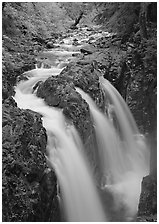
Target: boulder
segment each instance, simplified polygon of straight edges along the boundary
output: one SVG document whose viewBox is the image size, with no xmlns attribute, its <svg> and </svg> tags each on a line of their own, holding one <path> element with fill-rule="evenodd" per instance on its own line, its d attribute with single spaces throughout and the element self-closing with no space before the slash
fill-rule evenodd
<svg viewBox="0 0 159 224">
<path fill-rule="evenodd" d="M 46 132 L 42 125 L 41 116 L 33 111 L 19 109 L 16 104 L 13 98 L 9 98 L 3 103 L 2 143 L 2 159 L 3 157 L 2 165 L 2 206 L 3 222 L 14 222 L 49 221 L 59 221 L 59 207 L 57 197 L 57 182 L 55 174 L 52 170 L 48 168 L 45 157 L 47 140 Z"/>
<path fill-rule="evenodd" d="M 94 31 L 94 29 L 90 27 L 89 28 L 88 26 L 87 31 L 91 32 L 89 31 Z"/>
<path fill-rule="evenodd" d="M 88 93 L 99 107 L 102 108 L 104 101 L 103 94 L 100 88 L 99 79 L 98 73 L 97 72 L 94 67 L 93 60 L 88 61 L 84 60 L 78 60 L 80 61 L 70 63 L 65 69 L 63 69 L 60 75 L 61 79 L 63 76 L 63 78 L 67 77 L 67 80 L 71 81 L 74 85 L 75 86 L 81 88 L 84 92 Z"/>
<path fill-rule="evenodd" d="M 147 175 L 149 176 L 144 177 L 142 183 L 141 193 L 140 198 L 138 209 L 138 216 L 137 221 L 157 221 L 157 181 L 156 177 L 152 175 Z"/>
<path fill-rule="evenodd" d="M 94 131 L 93 124 L 90 113 L 88 104 L 86 102 L 76 90 L 75 87 L 79 87 L 91 96 L 100 108 L 103 109 L 104 105 L 104 96 L 102 91 L 99 85 L 99 77 L 94 69 L 93 64 L 89 63 L 89 64 L 82 65 L 76 62 L 72 62 L 65 68 L 62 71 L 57 77 L 53 76 L 48 78 L 44 83 L 40 84 L 37 90 L 37 96 L 43 98 L 46 103 L 51 106 L 57 107 L 62 109 L 64 115 L 68 123 L 74 124 L 84 144 L 85 151 L 89 158 L 92 168 L 94 174 L 98 177 L 99 171 L 99 166 L 96 162 L 97 160 L 95 152 L 96 145 L 96 141 Z"/>
<path fill-rule="evenodd" d="M 73 41 L 72 45 L 76 46 L 80 44 L 78 44 L 78 39 L 74 38 L 76 39 L 73 39 Z"/>
<path fill-rule="evenodd" d="M 49 49 L 54 48 L 54 42 L 53 41 L 49 41 L 48 43 L 47 41 L 46 47 Z"/>
<path fill-rule="evenodd" d="M 91 41 L 94 41 L 95 39 L 95 37 L 93 36 L 91 36 L 88 41 L 91 43 Z"/>
<path fill-rule="evenodd" d="M 89 44 L 85 44 L 87 45 L 82 46 L 80 50 L 82 52 L 80 53 L 87 54 L 91 54 L 96 51 L 97 51 L 97 49 L 91 45 Z"/>
<path fill-rule="evenodd" d="M 48 78 L 45 82 L 40 85 L 37 91 L 37 96 L 43 98 L 48 105 L 51 106 L 58 107 L 63 109 L 63 113 L 66 115 L 67 119 L 71 120 L 74 124 L 80 133 L 82 138 L 85 139 L 87 138 L 87 133 L 90 132 L 91 128 L 89 124 L 90 124 L 90 117 L 88 105 L 87 105 L 78 92 L 76 92 L 74 84 L 70 80 L 63 77 L 57 77 L 51 76 L 53 77 Z"/>
</svg>

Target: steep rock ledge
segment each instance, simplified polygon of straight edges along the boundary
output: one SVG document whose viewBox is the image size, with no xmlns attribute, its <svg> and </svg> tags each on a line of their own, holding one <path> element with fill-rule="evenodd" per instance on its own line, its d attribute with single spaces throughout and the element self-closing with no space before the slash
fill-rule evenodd
<svg viewBox="0 0 159 224">
<path fill-rule="evenodd" d="M 3 123 L 2 125 L 3 137 L 2 141 L 3 145 L 3 165 L 2 169 L 3 185 L 2 191 L 3 199 L 3 221 L 44 221 L 59 221 L 59 211 L 57 197 L 57 183 L 55 174 L 47 167 L 45 156 L 45 152 L 47 139 L 45 130 L 42 125 L 41 116 L 29 110 L 22 110 L 17 107 L 15 102 L 12 98 L 8 98 L 3 105 Z"/>
<path fill-rule="evenodd" d="M 92 124 L 88 105 L 82 98 L 80 94 L 76 91 L 75 87 L 78 87 L 82 89 L 92 97 L 100 108 L 102 108 L 104 104 L 104 97 L 99 85 L 98 75 L 95 72 L 92 65 L 81 65 L 75 62 L 68 65 L 61 73 L 61 74 L 55 77 L 53 76 L 48 78 L 44 83 L 40 83 L 37 92 L 37 96 L 43 98 L 48 105 L 51 106 L 62 108 L 65 116 L 66 114 L 66 118 L 70 119 L 76 127 L 79 132 L 84 143 L 92 131 Z"/>
<path fill-rule="evenodd" d="M 90 113 L 88 104 L 86 102 L 76 90 L 75 87 L 79 87 L 91 96 L 94 100 L 101 110 L 104 109 L 104 96 L 99 84 L 99 78 L 92 64 L 81 64 L 78 62 L 72 62 L 62 71 L 60 75 L 56 76 L 49 77 L 45 82 L 39 84 L 37 91 L 37 96 L 43 98 L 46 103 L 50 106 L 58 107 L 62 109 L 67 121 L 70 123 L 74 124 L 84 144 L 86 153 L 90 161 L 93 172 L 96 176 L 96 179 L 101 178 L 98 176 L 99 172 L 99 166 L 96 162 L 97 159 L 95 151 L 96 145 L 96 141 L 95 136 L 92 119 Z"/>
<path fill-rule="evenodd" d="M 153 221 L 157 221 L 157 181 L 155 176 L 153 175 L 149 175 L 145 177 L 144 176 L 142 183 L 142 191 L 140 196 L 140 200 L 138 208 L 138 216 L 137 221 L 147 221 L 151 222 Z"/>
</svg>

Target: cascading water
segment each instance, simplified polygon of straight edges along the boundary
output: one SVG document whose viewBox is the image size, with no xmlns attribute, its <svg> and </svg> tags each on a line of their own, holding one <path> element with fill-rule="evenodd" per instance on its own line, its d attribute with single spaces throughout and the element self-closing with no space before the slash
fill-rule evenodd
<svg viewBox="0 0 159 224">
<path fill-rule="evenodd" d="M 112 193 L 114 197 L 115 207 L 120 208 L 122 204 L 125 208 L 125 220 L 129 221 L 133 219 L 137 212 L 139 200 L 141 189 L 141 182 L 144 176 L 148 175 L 149 169 L 149 153 L 145 141 L 144 136 L 139 133 L 138 129 L 134 120 L 128 107 L 118 92 L 110 83 L 102 77 L 100 77 L 100 81 L 101 85 L 105 92 L 109 102 L 107 106 L 108 107 L 107 116 L 101 113 L 91 98 L 85 93 L 81 89 L 77 88 L 76 89 L 82 96 L 86 100 L 89 105 L 91 114 L 93 118 L 98 146 L 98 151 L 100 167 L 101 177 L 101 188 L 108 191 Z"/>
<path fill-rule="evenodd" d="M 49 162 L 56 172 L 60 187 L 61 192 L 65 216 L 67 221 L 106 221 L 106 217 L 98 194 L 90 167 L 86 157 L 82 148 L 83 147 L 79 137 L 74 127 L 66 123 L 61 111 L 48 106 L 44 103 L 42 99 L 36 97 L 32 92 L 33 87 L 37 81 L 46 79 L 48 76 L 48 72 L 37 69 L 30 72 L 31 79 L 25 81 L 21 81 L 15 89 L 16 90 L 15 99 L 19 107 L 25 109 L 30 109 L 39 113 L 43 116 L 43 124 L 47 131 L 48 139 L 47 151 L 47 155 Z"/>
<path fill-rule="evenodd" d="M 48 138 L 47 150 L 47 154 L 46 158 L 50 166 L 55 170 L 60 187 L 60 202 L 66 221 L 109 221 L 108 217 L 104 214 L 109 212 L 104 210 L 103 201 L 99 196 L 96 185 L 95 176 L 92 172 L 89 159 L 85 154 L 82 143 L 74 127 L 65 121 L 62 110 L 47 106 L 42 99 L 35 96 L 37 82 L 46 80 L 50 76 L 55 76 L 59 74 L 64 66 L 68 63 L 69 58 L 72 53 L 71 51 L 74 47 L 64 42 L 63 49 L 69 48 L 68 52 L 66 51 L 44 52 L 52 63 L 52 69 L 37 68 L 27 72 L 25 74 L 28 79 L 27 81 L 20 81 L 16 88 L 15 100 L 20 108 L 26 109 L 30 109 L 39 113 L 43 116 L 43 125 L 46 129 Z M 106 80 L 100 76 L 101 87 L 104 91 L 107 105 L 107 115 L 103 114 L 97 107 L 91 98 L 81 90 L 77 88 L 78 91 L 87 102 L 88 102 L 94 123 L 97 143 L 96 156 L 96 161 L 99 165 L 100 179 L 100 183 L 98 183 L 98 187 L 107 198 L 106 192 L 110 192 L 114 198 L 113 202 L 114 210 L 120 210 L 122 206 L 126 211 L 123 220 L 126 221 L 132 220 L 137 211 L 142 178 L 148 173 L 149 167 L 149 154 L 146 148 L 144 138 L 139 132 L 135 122 L 126 104 L 116 89 Z M 109 213 L 109 217 L 114 215 Z"/>
</svg>

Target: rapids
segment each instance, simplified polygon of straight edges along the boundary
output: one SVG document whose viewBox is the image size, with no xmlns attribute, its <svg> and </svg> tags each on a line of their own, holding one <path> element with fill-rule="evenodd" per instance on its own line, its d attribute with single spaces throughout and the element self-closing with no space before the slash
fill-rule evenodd
<svg viewBox="0 0 159 224">
<path fill-rule="evenodd" d="M 99 195 L 95 181 L 94 175 L 91 169 L 89 159 L 85 153 L 84 147 L 74 126 L 69 123 L 65 119 L 61 109 L 57 109 L 47 106 L 42 99 L 38 98 L 33 90 L 37 82 L 46 80 L 50 76 L 59 74 L 64 66 L 71 60 L 72 51 L 78 53 L 77 48 L 69 44 L 69 40 L 65 39 L 61 47 L 62 51 L 58 50 L 50 52 L 44 52 L 42 56 L 47 56 L 52 64 L 52 68 L 48 69 L 42 67 L 38 69 L 38 66 L 34 69 L 25 73 L 28 80 L 19 82 L 15 89 L 16 93 L 14 97 L 19 108 L 29 109 L 42 114 L 43 125 L 46 129 L 48 138 L 47 151 L 46 158 L 50 167 L 55 170 L 60 188 L 60 198 L 61 210 L 64 214 L 65 221 L 108 221 L 107 212 L 104 208 L 102 199 Z M 133 118 L 125 102 L 115 88 L 106 80 L 100 76 L 101 87 L 105 93 L 105 99 L 107 106 L 106 114 L 100 111 L 88 94 L 77 88 L 76 89 L 89 104 L 91 114 L 93 119 L 97 143 L 97 150 L 98 158 L 96 162 L 99 163 L 101 180 L 99 184 L 100 190 L 109 192 L 113 195 L 115 208 L 120 209 L 121 205 L 125 207 L 124 221 L 131 221 L 137 212 L 139 199 L 141 190 L 141 182 L 143 177 L 149 173 L 149 155 L 144 136 L 140 134 Z"/>
</svg>

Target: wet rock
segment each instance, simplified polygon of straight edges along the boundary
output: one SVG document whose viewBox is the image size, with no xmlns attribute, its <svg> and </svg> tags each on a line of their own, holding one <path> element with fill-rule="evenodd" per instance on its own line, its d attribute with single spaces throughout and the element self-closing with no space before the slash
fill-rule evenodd
<svg viewBox="0 0 159 224">
<path fill-rule="evenodd" d="M 58 108 L 63 108 L 63 112 L 70 121 L 73 122 L 76 127 L 80 133 L 82 138 L 85 139 L 87 138 L 88 129 L 90 133 L 90 118 L 88 106 L 85 102 L 81 97 L 79 93 L 76 92 L 74 84 L 67 77 L 67 79 L 62 76 L 60 77 L 52 77 L 48 78 L 45 82 L 40 85 L 37 91 L 37 96 L 44 98 L 44 99 L 49 106 L 60 107 Z"/>
<path fill-rule="evenodd" d="M 88 26 L 87 31 L 94 31 L 94 29 L 90 27 L 89 28 Z"/>
<path fill-rule="evenodd" d="M 2 140 L 2 156 L 3 160 L 2 173 L 2 205 L 3 221 L 8 222 L 48 221 L 59 221 L 59 208 L 57 198 L 57 188 L 56 177 L 53 171 L 48 168 L 45 157 L 46 151 L 46 145 L 47 139 L 45 130 L 42 125 L 41 116 L 38 114 L 29 110 L 22 110 L 17 107 L 15 102 L 12 97 L 11 97 L 4 101 L 3 107 Z"/>
<path fill-rule="evenodd" d="M 78 40 L 79 39 L 75 38 L 74 37 L 73 42 L 78 42 Z"/>
<path fill-rule="evenodd" d="M 82 52 L 80 53 L 87 54 L 91 54 L 96 51 L 97 51 L 97 49 L 91 45 L 89 44 L 82 46 L 80 50 Z"/>
<path fill-rule="evenodd" d="M 35 91 L 42 82 L 43 81 L 38 81 L 33 87 L 33 93 Z"/>
<path fill-rule="evenodd" d="M 91 61 L 95 61 L 97 62 L 97 66 L 102 72 L 104 76 L 104 77 L 114 84 L 117 84 L 118 80 L 118 79 L 120 76 L 122 65 L 123 59 L 125 56 L 126 55 L 124 51 L 122 51 L 116 47 L 111 47 L 108 49 L 104 49 L 106 48 L 100 49 L 97 50 L 99 51 L 92 53 L 94 54 L 87 55 L 83 58 L 86 60 Z"/>
<path fill-rule="evenodd" d="M 67 77 L 67 79 L 72 81 L 75 86 L 80 88 L 90 95 L 94 100 L 99 107 L 102 107 L 103 103 L 103 97 L 102 92 L 99 85 L 99 77 L 94 67 L 93 61 L 88 61 L 90 62 L 83 60 L 78 60 L 80 61 L 70 63 L 65 69 L 61 72 L 60 77 Z M 83 62 L 85 63 L 80 63 Z"/>
<path fill-rule="evenodd" d="M 73 52 L 72 57 L 76 57 L 80 55 L 79 53 L 74 53 Z"/>
<path fill-rule="evenodd" d="M 98 38 L 95 43 L 95 45 L 96 45 L 100 48 L 110 48 L 112 46 L 116 45 L 116 41 L 120 41 L 119 40 L 121 41 L 121 38 L 112 33 L 113 34 L 109 33 L 107 34 L 103 34 L 102 37 Z"/>
<path fill-rule="evenodd" d="M 27 75 L 24 73 L 20 75 L 19 75 L 16 80 L 16 84 L 17 83 L 23 80 L 26 81 L 29 79 Z"/>
<path fill-rule="evenodd" d="M 76 90 L 75 87 L 78 87 L 82 89 L 92 97 L 100 108 L 103 109 L 104 105 L 104 97 L 102 92 L 99 86 L 99 78 L 94 68 L 93 64 L 89 63 L 89 64 L 82 65 L 75 62 L 71 62 L 66 68 L 64 68 L 60 75 L 56 76 L 49 77 L 45 82 L 40 84 L 37 91 L 37 96 L 43 98 L 46 103 L 51 106 L 57 107 L 62 109 L 64 116 L 65 114 L 66 121 L 70 124 L 74 124 L 81 138 L 84 145 L 85 151 L 88 156 L 93 172 L 98 182 L 99 176 L 99 170 L 100 168 L 98 163 L 97 165 L 96 152 L 97 143 L 95 137 L 92 119 L 90 113 L 88 104 L 86 102 Z"/>
<path fill-rule="evenodd" d="M 59 44 L 63 44 L 64 42 L 62 39 L 59 43 Z"/>
<path fill-rule="evenodd" d="M 76 39 L 73 39 L 73 43 L 71 43 L 75 46 L 80 45 L 78 43 L 78 39 L 74 38 Z"/>
<path fill-rule="evenodd" d="M 56 42 L 52 41 L 50 41 L 46 44 L 46 48 L 50 49 L 53 48 L 54 48 L 54 43 Z"/>
<path fill-rule="evenodd" d="M 102 92 L 99 87 L 99 78 L 92 64 L 81 65 L 75 62 L 71 62 L 66 68 L 64 68 L 60 75 L 56 77 L 52 77 L 48 78 L 45 82 L 40 85 L 37 91 L 37 96 L 44 99 L 48 105 L 63 108 L 63 112 L 69 120 L 73 122 L 80 134 L 82 138 L 85 142 L 88 137 L 92 131 L 92 123 L 90 120 L 90 116 L 89 109 L 87 103 L 83 100 L 78 92 L 76 92 L 75 87 L 78 87 L 82 89 L 87 93 L 94 99 L 98 106 L 102 108 L 104 100 Z"/>
<path fill-rule="evenodd" d="M 157 212 L 157 180 L 155 176 L 151 175 L 144 177 L 142 183 L 142 187 L 139 204 L 138 209 L 138 220 L 143 221 L 144 219 L 147 221 L 155 221 L 155 219 Z"/>
<path fill-rule="evenodd" d="M 33 34 L 32 41 L 42 44 L 46 43 L 45 42 L 45 39 L 40 36 L 34 36 Z"/>
<path fill-rule="evenodd" d="M 95 40 L 95 37 L 91 36 L 88 41 L 91 43 L 91 41 Z"/>
</svg>

